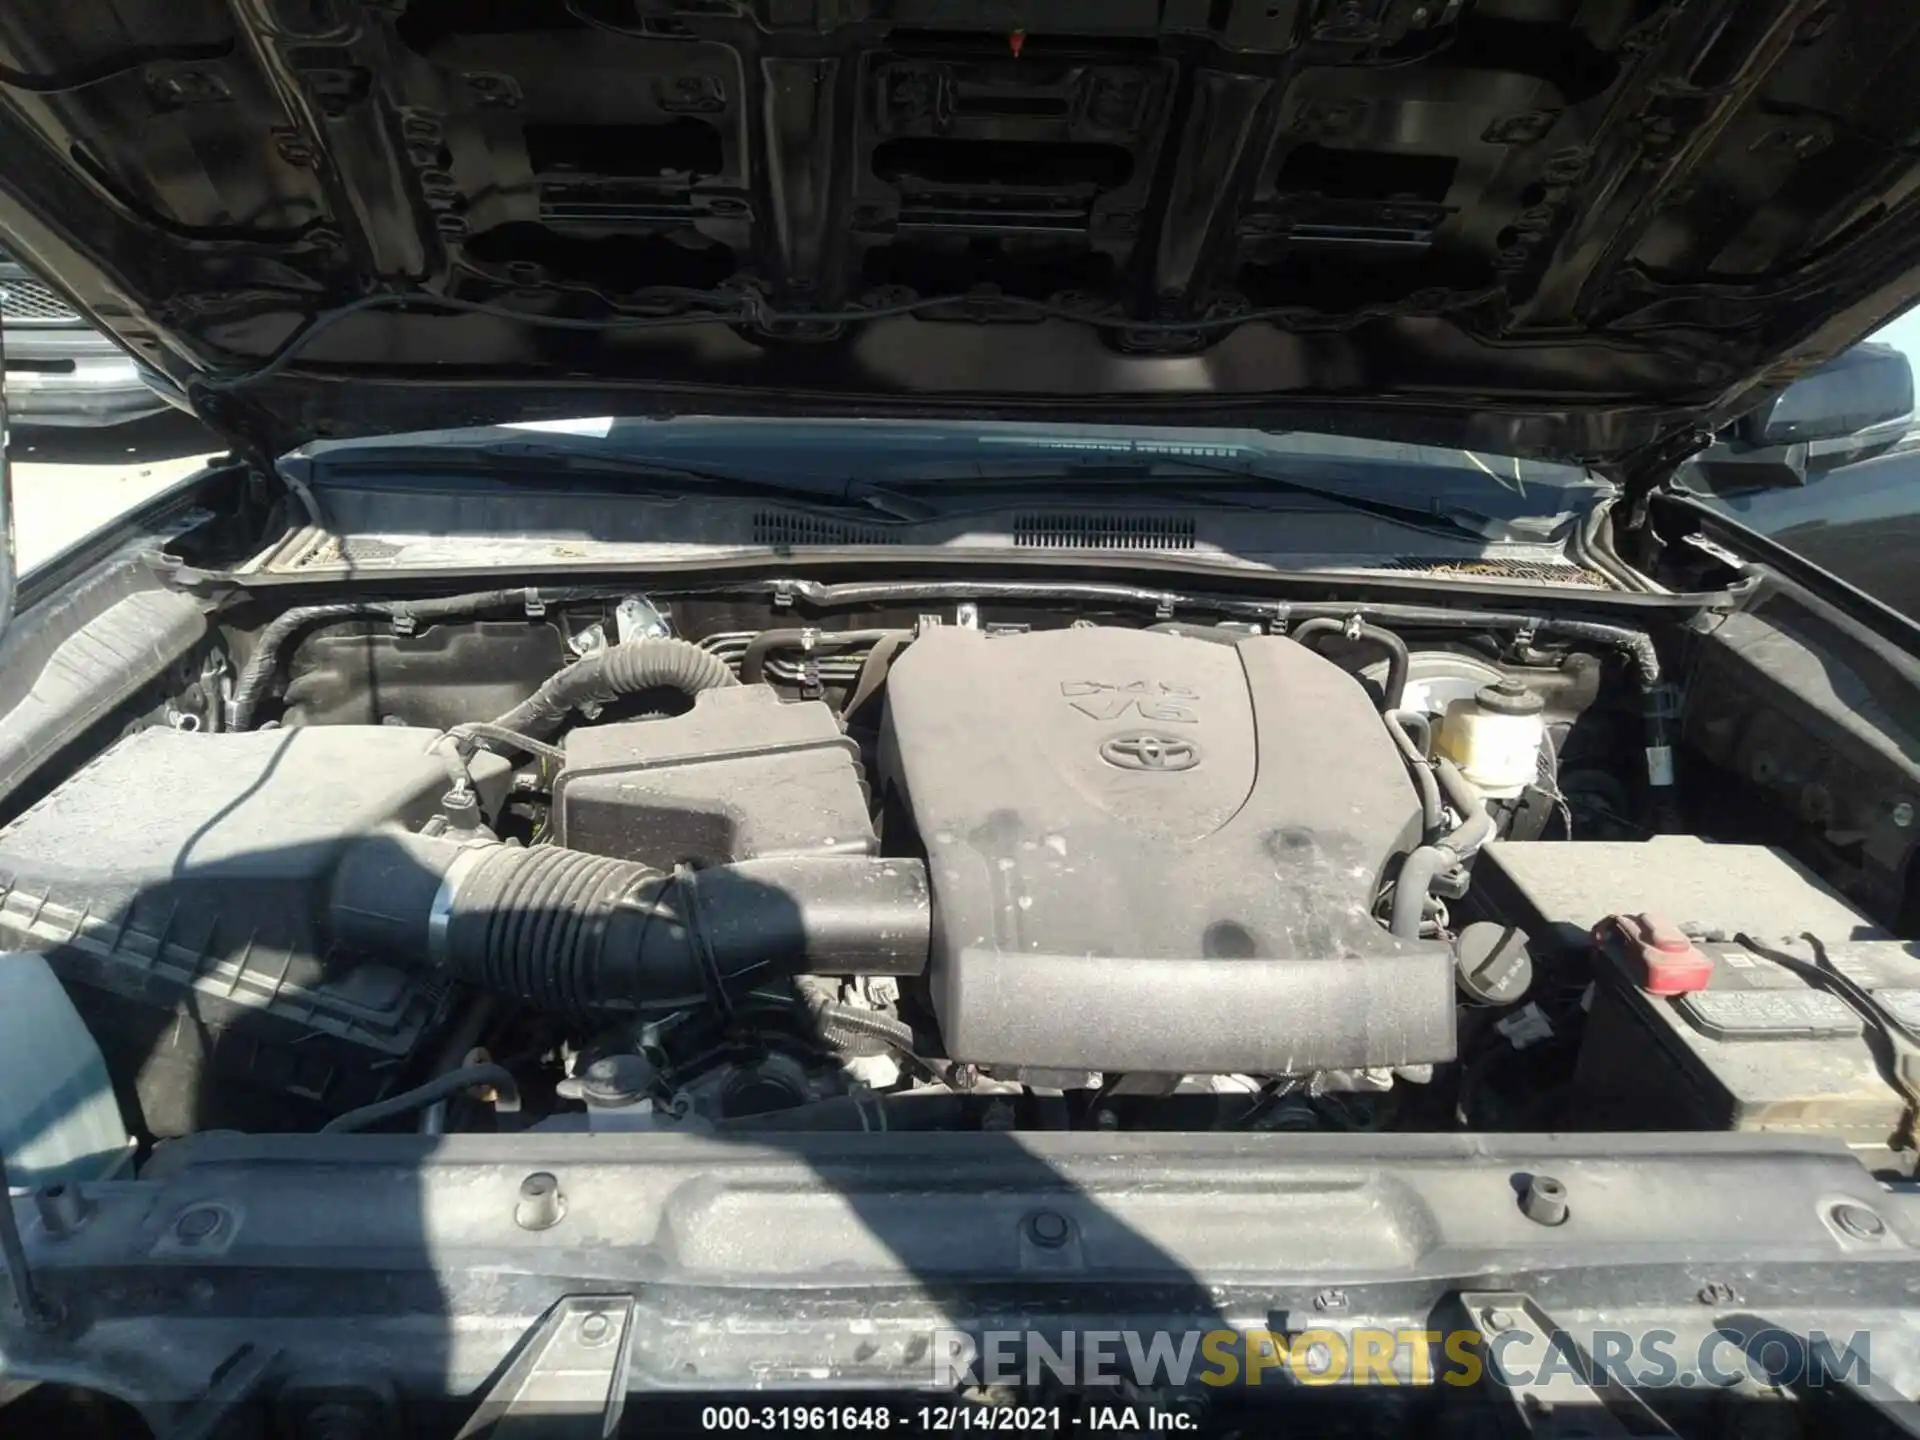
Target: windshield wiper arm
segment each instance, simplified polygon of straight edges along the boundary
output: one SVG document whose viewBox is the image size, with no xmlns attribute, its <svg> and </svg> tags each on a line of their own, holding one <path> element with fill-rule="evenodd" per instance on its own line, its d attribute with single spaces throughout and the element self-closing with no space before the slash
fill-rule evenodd
<svg viewBox="0 0 1920 1440">
<path fill-rule="evenodd" d="M 1393 523 L 1485 540 L 1546 539 L 1546 535 L 1529 533 L 1523 523 L 1463 508 L 1388 499 L 1372 494 L 1357 494 L 1337 486 L 1315 484 L 1275 472 L 1254 462 L 1201 460 L 1180 456 L 1142 454 L 1136 457 L 1102 455 L 1097 458 L 1045 457 L 955 468 L 951 476 L 925 470 L 912 478 L 922 483 L 962 484 L 968 481 L 1050 481 L 1065 485 L 1111 482 L 1128 492 L 1177 501 L 1202 502 L 1207 491 L 1151 484 L 1174 473 L 1215 478 L 1254 493 L 1302 495 L 1327 500 L 1338 506 Z M 1247 506 L 1245 494 L 1236 497 L 1236 504 Z"/>
<path fill-rule="evenodd" d="M 853 480 L 821 484 L 795 484 L 767 478 L 707 470 L 595 450 L 519 442 L 500 442 L 477 446 L 459 445 L 382 446 L 322 457 L 320 464 L 333 471 L 399 470 L 478 474 L 493 478 L 544 483 L 567 479 L 634 479 L 656 487 L 678 487 L 687 492 L 734 497 L 755 497 L 841 509 L 858 507 L 901 522 L 928 519 L 939 512 L 922 500 L 865 481 Z"/>
</svg>

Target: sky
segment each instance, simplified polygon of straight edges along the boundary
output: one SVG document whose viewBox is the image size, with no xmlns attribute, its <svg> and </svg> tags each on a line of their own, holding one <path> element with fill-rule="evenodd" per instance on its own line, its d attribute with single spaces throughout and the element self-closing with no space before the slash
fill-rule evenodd
<svg viewBox="0 0 1920 1440">
<path fill-rule="evenodd" d="M 1903 350 L 1914 364 L 1917 371 L 1920 371 L 1920 308 L 1916 308 L 1892 322 L 1870 338 L 1894 345 Z"/>
</svg>

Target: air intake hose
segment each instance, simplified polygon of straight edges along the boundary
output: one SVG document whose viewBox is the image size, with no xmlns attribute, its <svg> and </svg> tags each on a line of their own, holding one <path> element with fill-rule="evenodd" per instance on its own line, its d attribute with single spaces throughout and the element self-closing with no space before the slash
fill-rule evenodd
<svg viewBox="0 0 1920 1440">
<path fill-rule="evenodd" d="M 925 868 L 915 860 L 861 856 L 785 857 L 666 874 L 639 864 L 561 848 L 477 844 L 394 831 L 357 841 L 347 849 L 334 878 L 331 911 L 334 939 L 402 963 L 411 963 L 544 1010 L 570 1014 L 594 1010 L 657 1010 L 710 1000 L 725 1008 L 731 987 L 786 975 L 919 974 L 928 960 L 930 906 Z"/>
<path fill-rule="evenodd" d="M 610 646 L 585 657 L 550 677 L 533 695 L 491 723 L 507 730 L 541 738 L 551 733 L 571 711 L 651 689 L 673 689 L 689 696 L 704 691 L 739 684 L 723 659 L 689 642 L 670 638 L 649 638 Z"/>
</svg>

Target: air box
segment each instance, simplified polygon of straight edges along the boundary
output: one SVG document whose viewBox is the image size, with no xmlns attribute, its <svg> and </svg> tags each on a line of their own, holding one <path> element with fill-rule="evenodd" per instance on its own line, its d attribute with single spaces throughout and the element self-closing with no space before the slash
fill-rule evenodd
<svg viewBox="0 0 1920 1440">
<path fill-rule="evenodd" d="M 445 1007 L 445 988 L 362 955 L 329 952 L 321 928 L 334 867 L 346 843 L 392 821 L 415 827 L 434 813 L 450 781 L 438 731 L 394 727 L 345 726 L 222 734 L 150 729 L 129 735 L 0 831 L 0 948 L 42 951 L 101 1045 L 125 1102 L 138 1102 L 147 1129 L 161 1136 L 218 1127 L 278 1130 L 371 1102 L 392 1088 Z"/>
</svg>

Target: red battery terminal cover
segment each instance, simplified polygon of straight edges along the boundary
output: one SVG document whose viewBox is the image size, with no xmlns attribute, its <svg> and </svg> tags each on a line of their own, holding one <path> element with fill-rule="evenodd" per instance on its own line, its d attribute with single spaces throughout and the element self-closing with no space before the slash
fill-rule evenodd
<svg viewBox="0 0 1920 1440">
<path fill-rule="evenodd" d="M 1621 960 L 1634 982 L 1649 995 L 1670 996 L 1707 989 L 1714 969 L 1712 962 L 1676 924 L 1659 916 L 1618 914 L 1605 918 L 1594 928 L 1593 937 L 1597 947 Z"/>
</svg>

